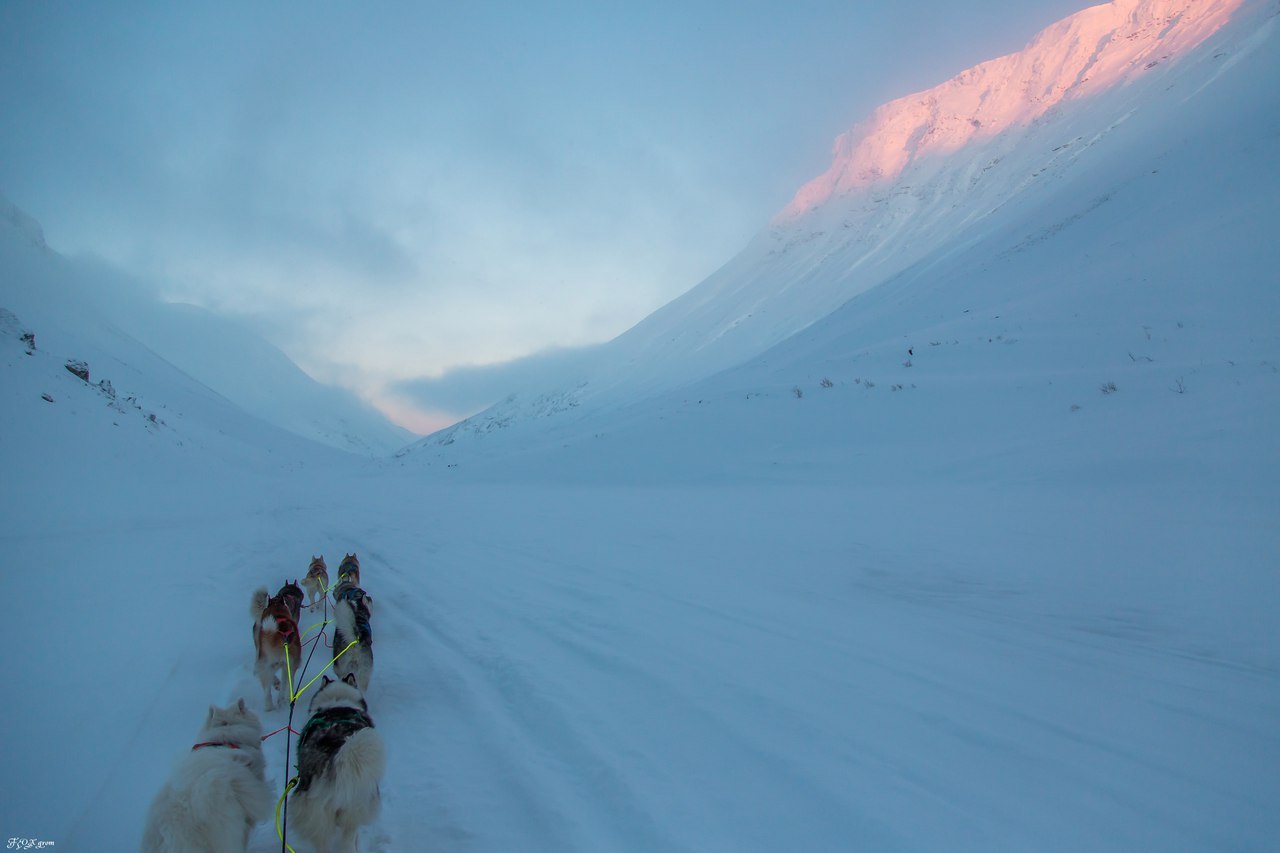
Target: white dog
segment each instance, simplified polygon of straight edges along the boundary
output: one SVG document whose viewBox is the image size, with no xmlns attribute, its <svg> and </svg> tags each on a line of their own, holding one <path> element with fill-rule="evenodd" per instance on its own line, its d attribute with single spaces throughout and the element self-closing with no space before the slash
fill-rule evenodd
<svg viewBox="0 0 1280 853">
<path fill-rule="evenodd" d="M 338 849 L 344 853 L 355 853 L 358 828 L 376 818 L 380 810 L 379 784 L 385 769 L 385 747 L 368 714 L 367 704 L 356 685 L 355 675 L 348 674 L 341 682 L 324 677 L 324 682 L 311 701 L 309 719 L 298 738 L 298 785 L 290 796 L 289 825 L 309 841 L 319 853 L 329 853 L 334 835 L 339 835 Z"/>
<path fill-rule="evenodd" d="M 272 795 L 264 780 L 265 764 L 261 747 L 262 726 L 259 719 L 241 700 L 225 709 L 210 706 L 205 724 L 197 736 L 197 742 L 178 764 L 170 778 L 151 803 L 141 847 L 142 853 L 230 853 L 245 850 L 251 828 L 271 814 Z"/>
</svg>

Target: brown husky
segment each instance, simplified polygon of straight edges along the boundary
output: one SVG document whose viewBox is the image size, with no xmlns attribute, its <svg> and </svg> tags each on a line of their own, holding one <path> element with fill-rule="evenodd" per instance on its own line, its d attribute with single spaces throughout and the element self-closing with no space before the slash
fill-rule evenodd
<svg viewBox="0 0 1280 853">
<path fill-rule="evenodd" d="M 280 692 L 282 700 L 292 689 L 291 684 L 287 691 L 281 687 L 281 674 L 287 679 L 288 670 L 300 666 L 301 647 L 296 608 L 301 606 L 302 592 L 296 585 L 286 584 L 276 596 L 269 597 L 266 586 L 257 589 L 253 594 L 249 611 L 255 620 L 252 630 L 255 648 L 255 672 L 264 690 L 264 709 L 269 711 L 277 707 L 272 694 L 273 687 Z M 295 606 L 290 587 L 297 591 Z M 290 658 L 286 666 L 286 653 Z"/>
<path fill-rule="evenodd" d="M 313 557 L 309 566 L 307 574 L 302 583 L 303 587 L 307 590 L 310 600 L 308 604 L 308 609 L 314 611 L 328 591 L 328 576 L 327 565 L 322 555 Z"/>
</svg>

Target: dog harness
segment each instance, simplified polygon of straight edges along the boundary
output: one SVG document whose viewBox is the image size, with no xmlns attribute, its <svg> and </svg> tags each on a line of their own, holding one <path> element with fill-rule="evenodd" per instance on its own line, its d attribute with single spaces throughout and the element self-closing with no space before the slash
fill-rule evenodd
<svg viewBox="0 0 1280 853">
<path fill-rule="evenodd" d="M 364 590 L 354 585 L 351 585 L 339 590 L 336 594 L 336 600 L 348 600 L 355 606 L 367 595 Z"/>
<path fill-rule="evenodd" d="M 361 643 L 368 645 L 371 643 L 372 634 L 371 627 L 367 613 L 367 609 L 356 610 L 354 623 L 356 628 L 357 635 Z"/>
<path fill-rule="evenodd" d="M 362 729 L 375 727 L 368 713 L 352 707 L 337 707 L 322 710 L 311 716 L 302 730 L 298 742 L 298 752 L 299 758 L 297 791 L 307 791 L 315 775 L 323 770 L 350 737 Z M 318 762 L 311 758 L 312 750 L 324 759 Z"/>
<path fill-rule="evenodd" d="M 270 598 L 267 607 L 264 611 L 265 617 L 271 608 L 276 605 L 283 606 L 290 615 L 286 616 L 275 616 L 277 631 L 287 641 L 289 637 L 298 633 L 298 627 L 296 619 L 292 615 L 295 609 L 290 606 L 286 595 L 282 592 Z"/>
<path fill-rule="evenodd" d="M 193 745 L 192 750 L 193 752 L 203 747 L 215 746 L 224 747 L 235 749 L 241 748 L 236 744 L 228 742 L 203 742 Z"/>
<path fill-rule="evenodd" d="M 335 594 L 335 601 L 348 601 L 352 607 L 357 636 L 365 645 L 370 643 L 372 634 L 367 607 L 361 607 L 361 603 L 367 595 L 364 590 L 358 587 L 351 585 L 338 590 Z"/>
</svg>

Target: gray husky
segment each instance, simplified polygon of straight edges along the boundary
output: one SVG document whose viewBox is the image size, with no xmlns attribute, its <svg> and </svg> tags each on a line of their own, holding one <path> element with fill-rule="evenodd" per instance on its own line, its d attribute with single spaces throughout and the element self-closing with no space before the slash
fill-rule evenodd
<svg viewBox="0 0 1280 853">
<path fill-rule="evenodd" d="M 270 816 L 273 797 L 264 780 L 264 760 L 261 748 L 262 727 L 259 719 L 241 700 L 226 708 L 210 706 L 206 720 L 190 752 L 185 754 L 151 804 L 141 846 L 142 853 L 229 853 L 245 850 L 251 827 Z"/>
<path fill-rule="evenodd" d="M 374 664 L 372 634 L 370 623 L 371 611 L 370 607 L 371 599 L 358 588 L 352 588 L 335 603 L 334 618 L 335 622 L 333 651 L 335 655 L 334 670 L 338 676 L 355 675 L 356 685 L 362 693 L 368 690 Z M 347 648 L 352 640 L 358 641 L 356 645 Z"/>
<path fill-rule="evenodd" d="M 355 682 L 355 675 L 348 675 L 339 682 L 326 677 L 310 703 L 310 716 L 298 739 L 298 784 L 290 796 L 289 823 L 321 853 L 329 853 L 335 835 L 339 836 L 338 849 L 342 853 L 355 853 L 358 828 L 376 818 L 380 810 L 379 784 L 385 769 L 385 747 L 368 713 L 367 705 Z"/>
</svg>

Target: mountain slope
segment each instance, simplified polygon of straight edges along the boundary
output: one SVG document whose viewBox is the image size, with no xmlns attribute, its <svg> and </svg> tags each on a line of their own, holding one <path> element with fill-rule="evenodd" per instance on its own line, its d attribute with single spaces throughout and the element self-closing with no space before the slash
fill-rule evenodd
<svg viewBox="0 0 1280 853">
<path fill-rule="evenodd" d="M 243 326 L 190 304 L 156 304 L 116 320 L 160 355 L 253 414 L 294 433 L 340 449 L 373 456 L 391 453 L 415 439 L 415 435 L 393 424 L 372 407 L 345 390 L 314 381 L 281 351 Z"/>
<path fill-rule="evenodd" d="M 1151 73 L 1159 64 L 1179 58 L 1221 28 L 1241 5 L 1241 0 L 1121 0 L 1088 8 L 1041 31 L 1021 52 L 983 63 L 930 90 L 892 101 L 878 108 L 868 120 L 836 139 L 829 171 L 802 187 L 777 219 L 782 222 L 795 219 L 845 194 L 895 179 L 910 165 L 927 157 L 945 155 L 982 140 L 1027 128 L 1054 110 L 1122 86 L 1131 88 Z"/>
<path fill-rule="evenodd" d="M 279 350 L 239 324 L 192 306 L 160 303 L 141 291 L 137 284 L 104 266 L 62 257 L 47 246 L 37 222 L 0 197 L 0 303 L 24 321 L 42 329 L 45 336 L 65 330 L 78 340 L 90 340 L 109 351 L 127 338 L 131 354 L 142 346 L 256 417 L 301 436 L 343 450 L 368 455 L 386 454 L 404 445 L 413 435 L 388 422 L 375 410 L 346 391 L 316 383 Z"/>
<path fill-rule="evenodd" d="M 1090 210 L 1062 207 L 1063 190 L 1119 157 L 1132 170 L 1157 168 L 1154 152 L 1177 146 L 1186 124 L 1177 116 L 1184 104 L 1213 97 L 1201 91 L 1220 75 L 1239 78 L 1238 62 L 1259 49 L 1275 10 L 1269 3 L 1124 1 L 1084 11 L 1041 32 L 1023 52 L 979 66 L 926 93 L 894 101 L 838 142 L 832 169 L 806 187 L 765 233 L 707 280 L 596 352 L 556 388 L 516 396 L 422 444 L 506 431 L 512 425 L 551 414 L 570 421 L 595 408 L 617 406 L 694 381 L 754 357 L 840 307 L 851 298 L 926 263 L 944 270 L 949 258 L 1036 217 L 1052 222 L 1088 216 Z M 1211 198 L 1196 201 L 1207 224 L 1230 202 Z M 1152 156 L 1133 155 L 1132 146 L 1149 146 Z"/>
</svg>

